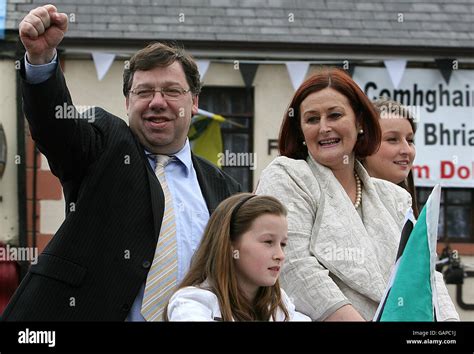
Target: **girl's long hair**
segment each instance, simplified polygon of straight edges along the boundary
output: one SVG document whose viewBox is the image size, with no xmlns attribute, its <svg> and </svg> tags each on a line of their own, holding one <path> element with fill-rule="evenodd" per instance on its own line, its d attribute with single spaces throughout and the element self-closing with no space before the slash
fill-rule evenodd
<svg viewBox="0 0 474 354">
<path fill-rule="evenodd" d="M 223 321 L 267 321 L 275 318 L 279 307 L 285 315 L 285 320 L 289 320 L 289 314 L 281 298 L 280 286 L 278 279 L 273 286 L 260 287 L 253 301 L 249 301 L 239 287 L 231 242 L 236 240 L 251 227 L 254 220 L 264 214 L 287 215 L 285 207 L 276 199 L 270 196 L 259 196 L 249 193 L 240 193 L 226 199 L 218 206 L 210 218 L 199 247 L 194 256 L 188 273 L 176 290 L 189 286 L 200 286 L 204 281 L 208 281 L 209 290 L 217 296 Z M 163 320 L 168 321 L 166 305 Z"/>
</svg>

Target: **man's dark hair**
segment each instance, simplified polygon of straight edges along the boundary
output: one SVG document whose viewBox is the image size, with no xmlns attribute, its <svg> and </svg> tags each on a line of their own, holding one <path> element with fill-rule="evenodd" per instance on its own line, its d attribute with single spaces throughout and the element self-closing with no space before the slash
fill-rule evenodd
<svg viewBox="0 0 474 354">
<path fill-rule="evenodd" d="M 166 67 L 177 61 L 181 64 L 191 91 L 194 95 L 198 95 L 201 89 L 201 84 L 199 70 L 194 60 L 190 55 L 186 53 L 184 49 L 173 45 L 169 45 L 162 43 L 153 43 L 137 52 L 130 60 L 128 68 L 125 68 L 123 76 L 123 94 L 127 97 L 132 85 L 134 73 L 139 70 L 144 71 L 151 70 L 157 67 Z"/>
</svg>

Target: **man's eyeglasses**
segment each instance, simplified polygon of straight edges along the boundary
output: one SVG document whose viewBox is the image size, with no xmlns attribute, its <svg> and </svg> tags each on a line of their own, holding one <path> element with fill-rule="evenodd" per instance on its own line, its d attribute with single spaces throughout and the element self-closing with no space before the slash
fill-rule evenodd
<svg viewBox="0 0 474 354">
<path fill-rule="evenodd" d="M 191 91 L 190 89 L 186 90 L 179 87 L 168 87 L 164 88 L 153 89 L 145 88 L 141 88 L 128 91 L 135 95 L 140 99 L 145 100 L 149 100 L 153 99 L 156 92 L 160 92 L 163 98 L 167 100 L 172 101 L 178 100 L 183 95 Z"/>
</svg>

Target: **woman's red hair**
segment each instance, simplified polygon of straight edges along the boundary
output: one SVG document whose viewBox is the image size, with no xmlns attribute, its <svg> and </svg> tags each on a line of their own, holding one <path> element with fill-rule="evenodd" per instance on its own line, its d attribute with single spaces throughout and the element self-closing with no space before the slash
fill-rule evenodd
<svg viewBox="0 0 474 354">
<path fill-rule="evenodd" d="M 379 121 L 378 114 L 371 102 L 359 87 L 344 70 L 336 68 L 324 68 L 306 80 L 299 88 L 296 92 L 285 114 L 279 136 L 279 150 L 281 155 L 295 159 L 306 159 L 308 155 L 307 145 L 303 145 L 304 138 L 301 127 L 300 110 L 300 105 L 307 96 L 313 93 L 329 88 L 336 90 L 347 98 L 356 116 L 357 122 L 365 133 L 359 135 L 354 150 L 356 158 L 363 158 L 372 154 L 379 149 L 381 138 L 381 131 Z"/>
</svg>

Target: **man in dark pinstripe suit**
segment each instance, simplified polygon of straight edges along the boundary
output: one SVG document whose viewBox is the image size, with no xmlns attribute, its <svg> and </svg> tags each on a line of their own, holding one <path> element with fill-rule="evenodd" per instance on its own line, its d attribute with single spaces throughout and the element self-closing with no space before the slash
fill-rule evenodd
<svg viewBox="0 0 474 354">
<path fill-rule="evenodd" d="M 4 312 L 2 319 L 7 321 L 24 320 L 88 320 L 143 321 L 140 311 L 145 281 L 154 256 L 163 216 L 164 202 L 163 192 L 154 172 L 156 154 L 174 155 L 173 164 L 165 171 L 175 207 L 177 240 L 178 280 L 183 277 L 210 214 L 222 200 L 241 190 L 239 184 L 216 167 L 191 153 L 187 136 L 191 118 L 197 111 L 200 86 L 199 73 L 193 59 L 182 50 L 157 43 L 136 53 L 124 73 L 123 91 L 130 125 L 100 108 L 96 108 L 81 117 L 78 113 L 76 119 L 68 119 L 70 108 L 75 112 L 64 77 L 58 64 L 56 49 L 67 30 L 67 15 L 58 13 L 54 6 L 47 5 L 31 11 L 20 24 L 20 37 L 27 51 L 22 67 L 22 91 L 25 113 L 30 125 L 31 134 L 41 152 L 47 157 L 52 171 L 61 181 L 66 201 L 66 219 L 40 256 L 37 264 L 32 266 Z"/>
</svg>

